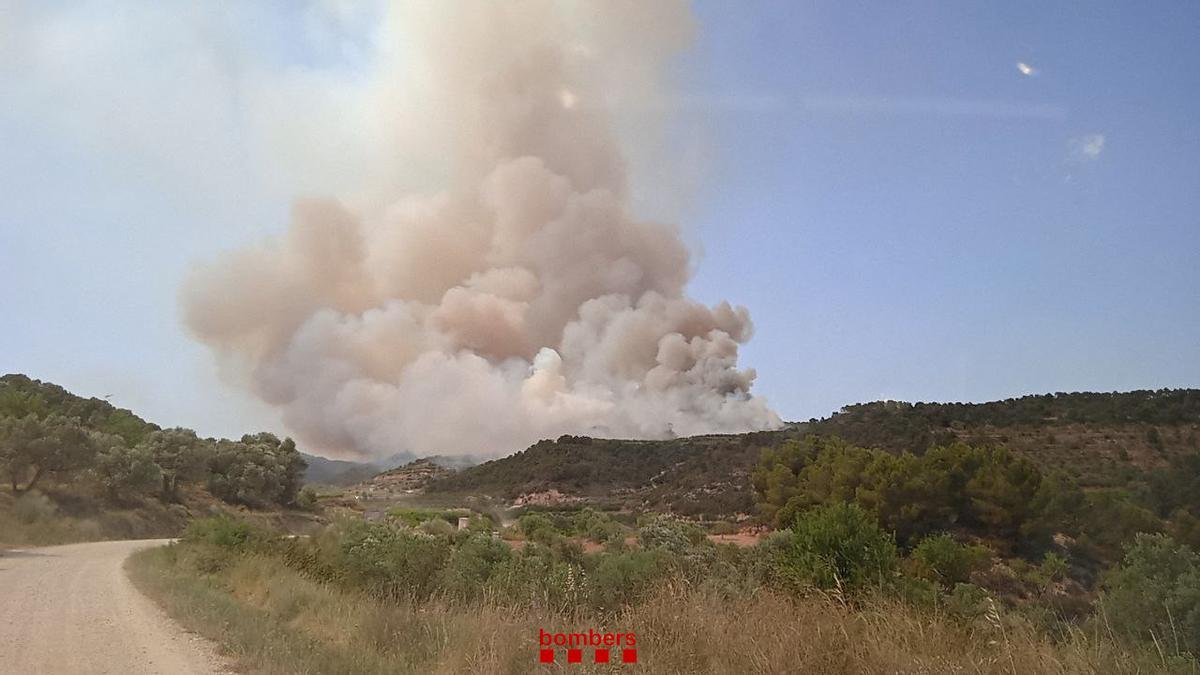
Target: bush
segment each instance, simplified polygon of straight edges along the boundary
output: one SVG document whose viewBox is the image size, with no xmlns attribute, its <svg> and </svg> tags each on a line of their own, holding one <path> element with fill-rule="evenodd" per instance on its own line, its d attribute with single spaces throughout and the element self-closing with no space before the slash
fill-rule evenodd
<svg viewBox="0 0 1200 675">
<path fill-rule="evenodd" d="M 638 550 L 620 553 L 607 553 L 601 556 L 598 563 L 591 574 L 591 604 L 596 607 L 609 609 L 632 603 L 643 596 L 667 572 L 666 555 L 662 549 L 657 550 Z"/>
<path fill-rule="evenodd" d="M 538 513 L 532 513 L 520 516 L 517 525 L 520 530 L 528 540 L 537 541 L 558 533 L 552 521 L 546 515 Z"/>
<path fill-rule="evenodd" d="M 436 590 L 440 573 L 451 553 L 451 547 L 447 539 L 413 531 L 387 523 L 353 522 L 345 527 L 338 540 L 340 559 L 337 568 L 345 580 L 385 597 L 425 599 Z"/>
<path fill-rule="evenodd" d="M 421 524 L 419 528 L 422 532 L 436 536 L 447 537 L 453 536 L 457 528 L 446 520 L 439 518 L 435 518 L 426 521 Z"/>
<path fill-rule="evenodd" d="M 556 560 L 547 547 L 532 543 L 519 555 L 512 556 L 495 567 L 484 589 L 487 594 L 509 604 L 523 606 L 540 606 L 560 609 L 577 608 L 583 597 L 582 579 L 578 566 Z"/>
<path fill-rule="evenodd" d="M 318 503 L 318 497 L 317 493 L 312 487 L 306 486 L 300 490 L 297 496 L 295 505 L 297 509 L 308 511 L 316 510 Z"/>
<path fill-rule="evenodd" d="M 208 544 L 225 548 L 240 549 L 265 538 L 264 534 L 245 521 L 236 519 L 224 514 L 216 516 L 197 519 L 191 522 L 186 529 L 183 536 L 183 541 Z"/>
<path fill-rule="evenodd" d="M 989 550 L 980 546 L 969 546 L 958 543 L 949 534 L 940 534 L 927 537 L 920 542 L 910 555 L 911 572 L 918 577 L 936 582 L 948 589 L 969 580 L 971 573 L 985 563 L 992 556 Z"/>
<path fill-rule="evenodd" d="M 638 544 L 647 549 L 662 548 L 676 555 L 684 555 L 691 547 L 706 541 L 706 533 L 696 525 L 675 521 L 665 517 L 656 517 L 645 521 L 638 531 Z"/>
<path fill-rule="evenodd" d="M 508 545 L 483 534 L 471 534 L 455 546 L 441 572 L 440 585 L 450 597 L 461 600 L 469 600 L 477 598 L 498 567 L 514 555 Z"/>
<path fill-rule="evenodd" d="M 983 616 L 989 609 L 988 601 L 990 596 L 983 588 L 969 583 L 960 583 L 955 585 L 953 589 L 945 598 L 944 607 L 949 614 L 964 619 L 973 619 Z"/>
<path fill-rule="evenodd" d="M 24 494 L 14 502 L 13 514 L 23 523 L 29 524 L 50 520 L 57 512 L 57 505 L 47 496 L 35 490 Z"/>
<path fill-rule="evenodd" d="M 825 589 L 840 588 L 851 590 L 861 589 L 871 585 L 880 585 L 892 577 L 897 563 L 897 551 L 893 538 L 882 530 L 873 518 L 857 504 L 840 503 L 813 509 L 799 515 L 795 520 L 791 547 L 784 556 L 782 573 L 787 581 L 794 585 L 810 585 Z"/>
<path fill-rule="evenodd" d="M 595 543 L 606 543 L 618 535 L 623 535 L 625 530 L 623 526 L 608 515 L 586 507 L 573 518 L 573 528 L 576 533 Z"/>
<path fill-rule="evenodd" d="M 1039 565 L 1038 571 L 1045 584 L 1062 580 L 1066 578 L 1070 568 L 1066 558 L 1052 551 L 1046 553 L 1042 561 Z"/>
<path fill-rule="evenodd" d="M 1139 534 L 1127 550 L 1122 562 L 1108 574 L 1104 582 L 1105 596 L 1102 601 L 1106 617 L 1115 631 L 1129 639 L 1156 640 L 1160 643 L 1177 644 L 1179 649 L 1200 656 L 1200 555 L 1189 547 L 1179 544 L 1164 534 Z"/>
</svg>

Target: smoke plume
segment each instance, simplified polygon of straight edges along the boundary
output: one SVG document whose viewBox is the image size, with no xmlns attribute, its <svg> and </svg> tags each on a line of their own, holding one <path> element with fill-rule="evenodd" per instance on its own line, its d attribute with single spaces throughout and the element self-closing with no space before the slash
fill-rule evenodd
<svg viewBox="0 0 1200 675">
<path fill-rule="evenodd" d="M 300 200 L 284 237 L 238 251 L 198 268 L 182 291 L 187 327 L 257 396 L 282 410 L 284 421 L 303 444 L 333 454 L 383 456 L 399 451 L 498 455 L 563 433 L 646 438 L 774 428 L 780 419 L 750 391 L 755 372 L 737 367 L 738 348 L 753 332 L 747 309 L 722 302 L 712 308 L 686 298 L 690 256 L 676 227 L 634 217 L 614 108 L 639 98 L 655 109 L 670 99 L 656 83 L 662 64 L 689 39 L 690 17 L 682 4 L 629 2 L 484 2 L 447 9 L 448 2 L 392 8 L 377 38 L 382 55 L 393 63 L 378 87 L 380 110 L 395 112 L 396 136 L 436 138 L 442 150 L 440 167 L 428 170 L 442 189 L 386 196 L 380 207 L 334 199 Z"/>
</svg>

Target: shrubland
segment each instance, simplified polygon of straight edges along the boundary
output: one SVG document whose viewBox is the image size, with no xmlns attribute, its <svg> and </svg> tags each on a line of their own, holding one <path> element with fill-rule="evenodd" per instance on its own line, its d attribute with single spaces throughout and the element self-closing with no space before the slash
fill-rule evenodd
<svg viewBox="0 0 1200 675">
<path fill-rule="evenodd" d="M 945 534 L 930 535 L 906 549 L 863 507 L 842 501 L 797 512 L 791 525 L 747 549 L 712 542 L 697 526 L 648 513 L 637 527 L 613 523 L 612 528 L 630 534 L 592 552 L 582 551 L 575 536 L 611 519 L 592 510 L 560 524 L 538 513 L 522 517 L 515 528 L 525 543 L 516 548 L 483 528 L 432 532 L 425 524 L 446 521 L 435 514 L 422 523 L 396 516 L 376 522 L 338 521 L 311 538 L 285 538 L 227 517 L 195 523 L 178 545 L 144 553 L 135 563 L 138 582 L 189 626 L 221 641 L 253 672 L 528 672 L 536 667 L 537 632 L 597 629 L 637 632 L 640 668 L 663 673 L 726 672 L 1192 672 L 1200 626 L 1187 611 L 1200 588 L 1195 552 L 1164 535 L 1137 538 L 1105 577 L 1103 602 L 1070 618 L 1037 605 L 1014 604 L 974 581 L 987 555 Z M 1061 565 L 1047 557 L 1031 573 L 1048 585 L 1064 572 Z M 286 654 L 298 644 L 300 660 Z"/>
</svg>

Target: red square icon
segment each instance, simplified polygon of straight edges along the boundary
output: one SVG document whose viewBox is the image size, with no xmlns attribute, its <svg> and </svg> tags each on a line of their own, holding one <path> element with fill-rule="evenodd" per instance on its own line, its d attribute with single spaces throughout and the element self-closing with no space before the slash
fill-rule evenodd
<svg viewBox="0 0 1200 675">
<path fill-rule="evenodd" d="M 568 663 L 581 663 L 582 659 L 582 649 L 568 649 L 567 655 L 567 659 Z"/>
<path fill-rule="evenodd" d="M 594 659 L 595 663 L 609 663 L 610 653 L 608 649 L 595 649 Z"/>
<path fill-rule="evenodd" d="M 624 649 L 622 653 L 622 663 L 637 663 L 637 649 Z"/>
<path fill-rule="evenodd" d="M 542 663 L 553 663 L 555 655 L 555 650 L 551 649 L 540 649 L 539 660 Z"/>
</svg>

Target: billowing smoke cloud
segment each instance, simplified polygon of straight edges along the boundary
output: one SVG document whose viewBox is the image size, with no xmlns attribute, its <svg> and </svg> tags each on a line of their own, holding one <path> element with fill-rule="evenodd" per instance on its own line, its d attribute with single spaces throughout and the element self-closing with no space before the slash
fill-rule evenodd
<svg viewBox="0 0 1200 675">
<path fill-rule="evenodd" d="M 489 2 L 447 9 L 448 2 L 392 8 L 380 39 L 396 41 L 407 80 L 380 88 L 391 96 L 418 97 L 425 115 L 397 117 L 397 126 L 423 119 L 444 147 L 444 189 L 424 194 L 392 195 L 381 209 L 321 198 L 297 202 L 289 231 L 281 240 L 247 248 L 198 269 L 182 291 L 187 326 L 259 397 L 283 410 L 284 420 L 304 444 L 328 452 L 380 456 L 396 452 L 502 454 L 563 433 L 650 438 L 775 427 L 780 419 L 750 391 L 755 372 L 737 367 L 738 348 L 753 332 L 748 312 L 724 302 L 710 308 L 685 297 L 690 257 L 675 226 L 640 220 L 631 214 L 627 175 L 611 107 L 633 94 L 669 100 L 655 85 L 657 69 L 688 37 L 691 19 L 682 5 L 628 1 L 576 5 L 548 2 Z M 395 110 L 419 108 L 410 99 Z"/>
</svg>

